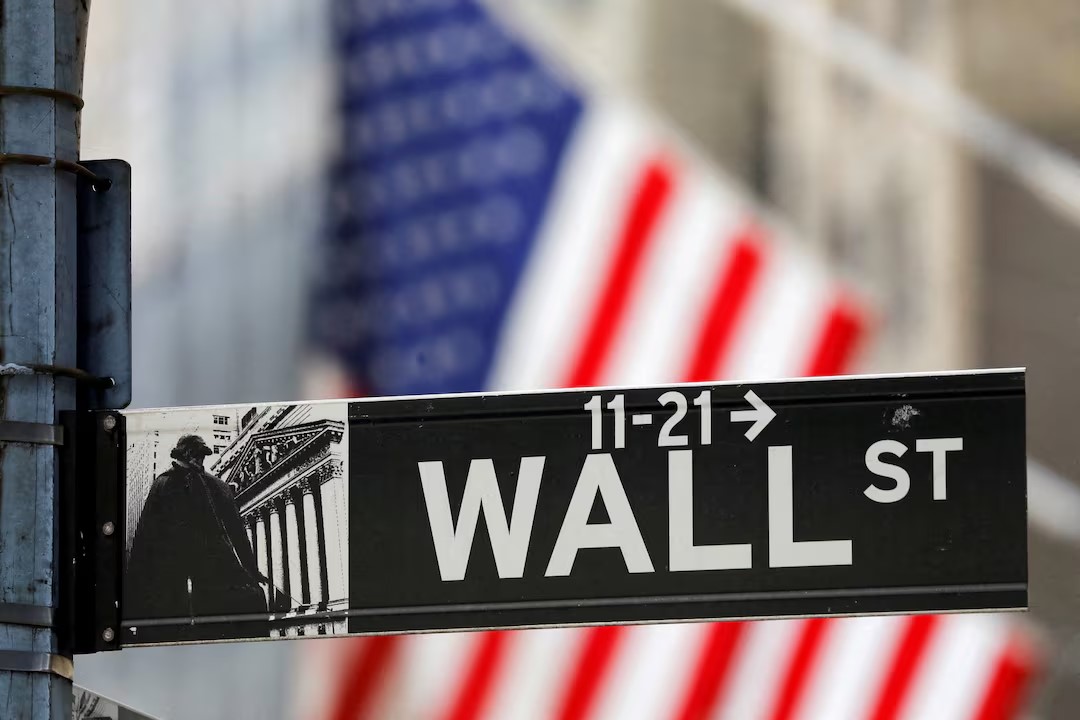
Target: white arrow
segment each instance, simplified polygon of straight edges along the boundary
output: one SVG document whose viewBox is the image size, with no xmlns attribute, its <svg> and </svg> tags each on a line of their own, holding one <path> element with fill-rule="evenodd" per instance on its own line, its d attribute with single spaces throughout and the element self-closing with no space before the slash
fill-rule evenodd
<svg viewBox="0 0 1080 720">
<path fill-rule="evenodd" d="M 745 437 L 752 442 L 776 416 L 775 412 L 750 389 L 743 397 L 755 408 L 751 410 L 731 410 L 731 422 L 751 422 L 755 423 L 745 432 Z"/>
</svg>

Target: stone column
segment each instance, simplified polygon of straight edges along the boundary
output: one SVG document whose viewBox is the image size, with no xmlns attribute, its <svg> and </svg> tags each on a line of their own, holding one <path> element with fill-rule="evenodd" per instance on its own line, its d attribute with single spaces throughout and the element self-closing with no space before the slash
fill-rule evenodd
<svg viewBox="0 0 1080 720">
<path fill-rule="evenodd" d="M 288 511 L 285 505 L 285 499 L 279 496 L 275 503 L 274 507 L 278 512 L 278 531 L 281 537 L 281 558 L 282 580 L 280 588 L 287 596 L 291 596 L 291 590 L 292 580 L 290 571 L 291 563 L 289 552 L 290 548 L 287 537 L 287 517 Z"/>
<path fill-rule="evenodd" d="M 286 559 L 288 566 L 288 591 L 294 602 L 302 595 L 302 577 L 300 545 L 302 541 L 299 533 L 298 508 L 293 492 L 289 489 L 284 498 Z"/>
<path fill-rule="evenodd" d="M 265 505 L 254 509 L 255 521 L 255 536 L 256 540 L 254 547 L 259 570 L 264 576 L 271 577 L 268 549 L 269 547 Z"/>
<path fill-rule="evenodd" d="M 270 554 L 272 573 L 272 578 L 278 590 L 284 590 L 285 581 L 285 570 L 281 531 L 282 527 L 279 507 L 275 501 L 271 501 L 269 508 L 269 516 L 268 520 L 270 539 Z"/>
<path fill-rule="evenodd" d="M 315 495 L 317 490 L 310 481 L 304 481 L 301 486 L 303 495 L 302 500 L 308 564 L 308 574 L 311 602 L 326 602 L 324 577 L 326 573 L 325 569 L 324 544 L 321 540 L 321 519 L 317 510 L 317 504 Z"/>
<path fill-rule="evenodd" d="M 249 515 L 242 517 L 248 537 L 249 542 L 253 552 L 257 555 L 257 537 L 255 533 L 255 525 L 254 514 L 249 514 Z"/>
<path fill-rule="evenodd" d="M 244 522 L 252 552 L 255 558 L 258 559 L 258 535 L 255 512 L 251 512 L 242 518 Z"/>
</svg>

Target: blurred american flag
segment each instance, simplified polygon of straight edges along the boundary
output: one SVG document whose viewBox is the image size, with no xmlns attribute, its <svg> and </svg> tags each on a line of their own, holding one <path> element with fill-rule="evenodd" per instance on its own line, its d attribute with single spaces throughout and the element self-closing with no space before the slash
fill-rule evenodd
<svg viewBox="0 0 1080 720">
<path fill-rule="evenodd" d="M 850 370 L 869 329 L 870 309 L 792 241 L 730 183 L 640 107 L 604 93 L 585 90 L 555 70 L 474 0 L 335 0 L 342 142 L 331 174 L 327 240 L 310 320 L 315 344 L 339 372 L 338 394 L 388 395 L 836 374 Z M 300 709 L 308 717 L 477 718 L 1015 718 L 1036 665 L 1032 639 L 1011 619 L 990 614 L 638 626 L 373 638 L 313 644 Z"/>
</svg>

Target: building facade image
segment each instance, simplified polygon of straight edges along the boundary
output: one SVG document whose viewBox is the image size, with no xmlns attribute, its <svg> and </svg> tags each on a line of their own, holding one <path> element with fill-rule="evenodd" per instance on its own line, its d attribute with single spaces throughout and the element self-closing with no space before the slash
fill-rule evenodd
<svg viewBox="0 0 1080 720">
<path fill-rule="evenodd" d="M 345 436 L 346 420 L 327 416 L 335 412 L 343 413 L 342 406 L 287 405 L 252 408 L 240 416 L 238 436 L 209 469 L 232 487 L 261 571 L 268 579 L 268 604 L 274 614 L 271 633 L 276 636 L 333 634 L 345 631 L 345 617 L 326 620 L 324 612 L 347 609 L 348 507 Z"/>
</svg>

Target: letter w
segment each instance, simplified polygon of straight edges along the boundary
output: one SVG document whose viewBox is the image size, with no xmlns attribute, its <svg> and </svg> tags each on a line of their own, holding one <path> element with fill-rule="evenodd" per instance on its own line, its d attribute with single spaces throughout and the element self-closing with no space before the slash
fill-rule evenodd
<svg viewBox="0 0 1080 720">
<path fill-rule="evenodd" d="M 511 520 L 507 521 L 492 459 L 476 459 L 471 461 L 466 481 L 457 527 L 453 525 L 443 465 L 441 461 L 418 463 L 425 500 L 442 581 L 464 580 L 481 507 L 484 513 L 499 578 L 519 578 L 523 575 L 545 457 L 522 457 Z"/>
</svg>

